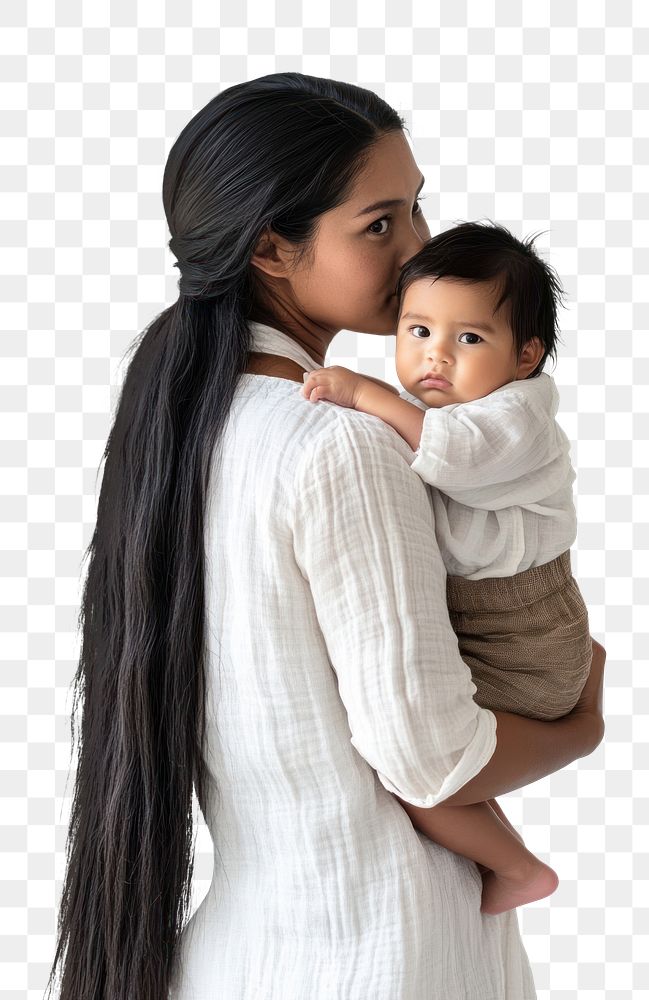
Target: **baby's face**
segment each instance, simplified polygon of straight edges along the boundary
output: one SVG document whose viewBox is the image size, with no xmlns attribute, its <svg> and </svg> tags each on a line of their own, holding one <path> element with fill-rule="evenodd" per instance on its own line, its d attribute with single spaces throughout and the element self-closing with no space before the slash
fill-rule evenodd
<svg viewBox="0 0 649 1000">
<path fill-rule="evenodd" d="M 451 278 L 414 280 L 405 293 L 397 329 L 395 361 L 399 381 L 408 392 L 433 407 L 478 399 L 517 378 L 518 367 L 512 333 L 507 316 L 507 302 L 494 317 L 493 310 L 497 300 L 496 290 L 491 282 L 467 283 Z M 445 382 L 434 384 L 423 381 L 429 371 L 442 376 Z"/>
</svg>

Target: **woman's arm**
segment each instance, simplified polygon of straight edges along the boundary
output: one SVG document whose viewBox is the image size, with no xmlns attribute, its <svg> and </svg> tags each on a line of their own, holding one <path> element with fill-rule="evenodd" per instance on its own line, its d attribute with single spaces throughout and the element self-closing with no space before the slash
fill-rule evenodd
<svg viewBox="0 0 649 1000">
<path fill-rule="evenodd" d="M 564 767 L 576 759 L 592 754 L 603 738 L 605 729 L 603 710 L 603 679 L 606 651 L 597 641 L 592 640 L 593 652 L 590 673 L 577 703 L 570 713 L 556 720 L 550 721 L 535 720 L 505 711 L 493 711 L 497 721 L 497 746 L 484 768 L 444 801 L 452 805 L 463 805 L 486 800 L 533 782 Z M 418 808 L 399 799 L 416 826 Z"/>
<path fill-rule="evenodd" d="M 310 438 L 296 470 L 293 505 L 289 508 L 296 568 L 308 583 L 312 612 L 336 680 L 338 692 L 346 710 L 352 746 L 374 770 L 386 790 L 418 806 L 431 807 L 453 793 L 483 768 L 496 746 L 496 716 L 475 704 L 470 670 L 459 654 L 457 641 L 446 612 L 445 569 L 436 541 L 430 498 L 422 481 L 410 470 L 407 447 L 382 420 L 369 420 L 362 414 L 331 406 L 322 415 L 321 432 Z"/>
<path fill-rule="evenodd" d="M 382 421 L 367 421 L 341 409 L 323 420 L 322 431 L 305 449 L 296 472 L 291 518 L 296 565 L 309 585 L 312 606 L 346 711 L 352 745 L 374 770 L 387 791 L 416 806 L 430 808 L 460 793 L 454 802 L 480 801 L 534 780 L 591 751 L 593 728 L 565 719 L 547 723 L 483 709 L 475 701 L 470 669 L 461 657 L 446 609 L 446 572 L 435 534 L 429 496 L 421 479 L 411 471 L 404 450 Z M 489 763 L 496 752 L 496 766 Z"/>
<path fill-rule="evenodd" d="M 502 711 L 494 711 L 497 721 L 497 743 L 495 751 L 481 771 L 445 800 L 449 805 L 463 805 L 484 801 L 534 782 L 563 768 L 575 760 L 592 753 L 594 738 L 593 729 L 584 718 L 567 716 L 553 721 L 541 721 Z M 400 800 L 407 812 L 414 807 Z"/>
</svg>

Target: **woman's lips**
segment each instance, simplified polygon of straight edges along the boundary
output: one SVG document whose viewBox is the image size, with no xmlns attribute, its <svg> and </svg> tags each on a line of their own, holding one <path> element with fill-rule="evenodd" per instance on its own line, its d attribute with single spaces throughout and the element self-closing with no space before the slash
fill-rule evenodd
<svg viewBox="0 0 649 1000">
<path fill-rule="evenodd" d="M 448 387 L 452 384 L 446 380 L 442 378 L 425 378 L 421 380 L 421 385 L 428 388 L 436 388 L 443 389 Z"/>
</svg>

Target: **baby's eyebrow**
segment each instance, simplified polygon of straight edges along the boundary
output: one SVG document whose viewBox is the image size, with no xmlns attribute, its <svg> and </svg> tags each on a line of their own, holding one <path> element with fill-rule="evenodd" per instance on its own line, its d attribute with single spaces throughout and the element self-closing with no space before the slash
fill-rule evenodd
<svg viewBox="0 0 649 1000">
<path fill-rule="evenodd" d="M 483 322 L 467 321 L 458 320 L 457 323 L 464 326 L 474 327 L 486 332 L 494 334 L 496 331 L 488 324 Z"/>
<path fill-rule="evenodd" d="M 407 203 L 405 199 L 392 199 L 375 202 L 360 211 L 354 218 L 360 217 L 378 210 L 399 205 L 404 205 Z M 425 182 L 425 178 L 423 176 L 415 195 L 419 194 Z"/>
</svg>

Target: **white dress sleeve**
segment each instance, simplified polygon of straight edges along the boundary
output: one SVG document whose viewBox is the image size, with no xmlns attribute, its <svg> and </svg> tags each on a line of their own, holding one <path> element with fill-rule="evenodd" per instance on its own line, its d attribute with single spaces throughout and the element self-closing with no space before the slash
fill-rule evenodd
<svg viewBox="0 0 649 1000">
<path fill-rule="evenodd" d="M 562 487 L 571 476 L 569 440 L 554 419 L 558 404 L 558 394 L 552 378 L 545 372 L 536 378 L 515 381 L 479 399 L 425 410 L 421 439 L 411 467 L 424 481 L 440 490 L 452 499 L 468 506 L 493 510 L 516 505 L 525 506 L 536 504 Z"/>
<path fill-rule="evenodd" d="M 411 470 L 406 455 L 399 453 L 396 433 L 377 418 L 349 410 L 323 432 L 300 461 L 296 476 L 293 536 L 296 561 L 311 590 L 314 608 L 347 714 L 353 746 L 371 766 L 386 789 L 415 806 L 432 807 L 449 797 L 483 768 L 496 747 L 496 716 L 472 700 L 476 689 L 449 621 L 445 590 L 446 572 L 436 540 L 432 505 L 425 485 Z"/>
</svg>

